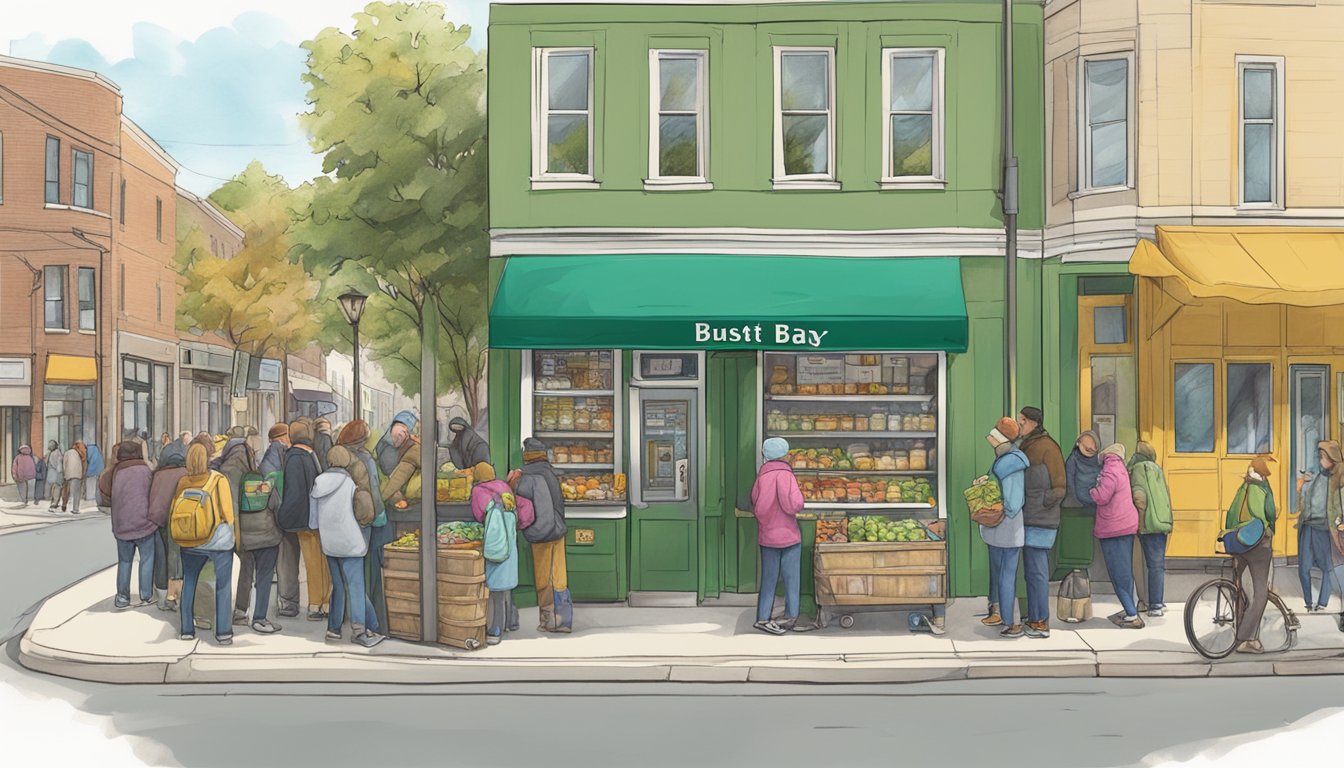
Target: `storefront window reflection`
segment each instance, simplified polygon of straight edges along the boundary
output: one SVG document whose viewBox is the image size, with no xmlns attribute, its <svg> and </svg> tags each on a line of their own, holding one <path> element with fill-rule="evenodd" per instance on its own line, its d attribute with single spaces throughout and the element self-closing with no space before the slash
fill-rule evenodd
<svg viewBox="0 0 1344 768">
<path fill-rule="evenodd" d="M 1214 450 L 1214 386 L 1213 365 L 1205 363 L 1176 363 L 1175 368 L 1174 404 L 1176 452 L 1209 453 Z"/>
<path fill-rule="evenodd" d="M 1237 364 L 1228 364 L 1227 377 L 1227 437 L 1229 454 L 1254 454 L 1272 451 L 1272 369 L 1270 364 Z"/>
</svg>

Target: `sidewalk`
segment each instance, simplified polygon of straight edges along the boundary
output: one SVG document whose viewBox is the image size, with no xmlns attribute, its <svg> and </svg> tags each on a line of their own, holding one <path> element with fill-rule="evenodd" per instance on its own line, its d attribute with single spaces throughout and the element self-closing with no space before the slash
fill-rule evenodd
<svg viewBox="0 0 1344 768">
<path fill-rule="evenodd" d="M 92 501 L 81 501 L 81 512 L 78 516 L 67 512 L 49 511 L 49 501 L 43 500 L 35 504 L 23 505 L 18 501 L 16 486 L 3 484 L 0 488 L 0 535 L 35 529 L 57 524 L 97 517 L 106 517 Z"/>
<path fill-rule="evenodd" d="M 963 599 L 949 606 L 946 636 L 909 634 L 903 613 L 858 613 L 855 626 L 773 637 L 751 630 L 752 607 L 646 608 L 588 604 L 576 605 L 574 634 L 565 637 L 537 633 L 537 609 L 522 610 L 522 627 L 498 646 L 468 652 L 389 639 L 373 650 L 324 640 L 325 622 L 308 622 L 303 616 L 279 620 L 285 631 L 266 637 L 239 626 L 232 647 L 218 647 L 207 630 L 194 641 L 178 641 L 177 615 L 152 608 L 120 612 L 112 610 L 115 568 L 99 573 L 53 597 L 40 609 L 20 645 L 20 662 L 30 669 L 80 679 L 119 683 L 322 682 L 465 683 L 544 681 L 602 681 L 884 683 L 1006 677 L 1191 677 L 1344 674 L 1344 637 L 1331 614 L 1303 616 L 1297 648 L 1286 653 L 1234 657 L 1213 664 L 1196 655 L 1186 643 L 1179 607 L 1137 631 L 1116 628 L 1103 618 L 1119 608 L 1109 595 L 1094 596 L 1095 619 L 1080 625 L 1055 624 L 1051 638 L 1006 640 L 977 620 L 983 599 Z"/>
</svg>

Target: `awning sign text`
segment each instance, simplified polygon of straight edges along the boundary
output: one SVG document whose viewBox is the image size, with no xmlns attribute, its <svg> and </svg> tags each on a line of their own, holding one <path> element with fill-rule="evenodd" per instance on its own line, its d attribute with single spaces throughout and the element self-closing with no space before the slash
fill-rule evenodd
<svg viewBox="0 0 1344 768">
<path fill-rule="evenodd" d="M 695 343 L 735 343 L 760 345 L 772 342 L 779 346 L 820 348 L 824 337 L 830 332 L 826 330 L 814 330 L 776 322 L 767 328 L 760 324 L 725 327 L 717 327 L 705 322 L 696 322 L 695 327 Z"/>
</svg>

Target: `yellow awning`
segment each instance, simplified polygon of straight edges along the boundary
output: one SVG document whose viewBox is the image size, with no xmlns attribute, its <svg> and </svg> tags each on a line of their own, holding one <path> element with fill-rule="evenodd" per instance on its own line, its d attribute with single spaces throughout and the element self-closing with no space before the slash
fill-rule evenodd
<svg viewBox="0 0 1344 768">
<path fill-rule="evenodd" d="M 1141 239 L 1130 260 L 1130 273 L 1160 280 L 1163 290 L 1182 303 L 1190 303 L 1186 298 L 1224 297 L 1251 304 L 1285 304 L 1299 306 L 1326 306 L 1344 303 L 1344 231 L 1315 228 L 1261 227 L 1179 227 L 1157 226 L 1155 243 Z"/>
<path fill-rule="evenodd" d="M 48 354 L 45 380 L 50 383 L 83 384 L 97 382 L 97 367 L 95 359 L 91 357 L 63 355 L 59 354 Z"/>
</svg>

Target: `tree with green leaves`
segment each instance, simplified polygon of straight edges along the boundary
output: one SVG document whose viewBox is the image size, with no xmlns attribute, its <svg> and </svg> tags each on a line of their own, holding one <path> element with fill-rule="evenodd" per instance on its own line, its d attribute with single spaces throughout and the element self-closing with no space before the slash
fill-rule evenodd
<svg viewBox="0 0 1344 768">
<path fill-rule="evenodd" d="M 484 379 L 488 234 L 484 57 L 467 45 L 471 30 L 446 21 L 442 4 L 375 3 L 356 14 L 352 35 L 330 27 L 302 46 L 309 54 L 304 77 L 312 110 L 301 117 L 328 175 L 315 180 L 300 237 L 303 261 L 336 295 L 351 285 L 370 295 L 360 330 L 388 377 L 408 392 L 419 392 L 419 341 L 436 323 L 446 347 L 441 356 L 440 377 L 449 387 L 460 387 L 473 422 L 481 414 L 480 391 Z M 348 338 L 348 330 L 324 336 Z"/>
</svg>

